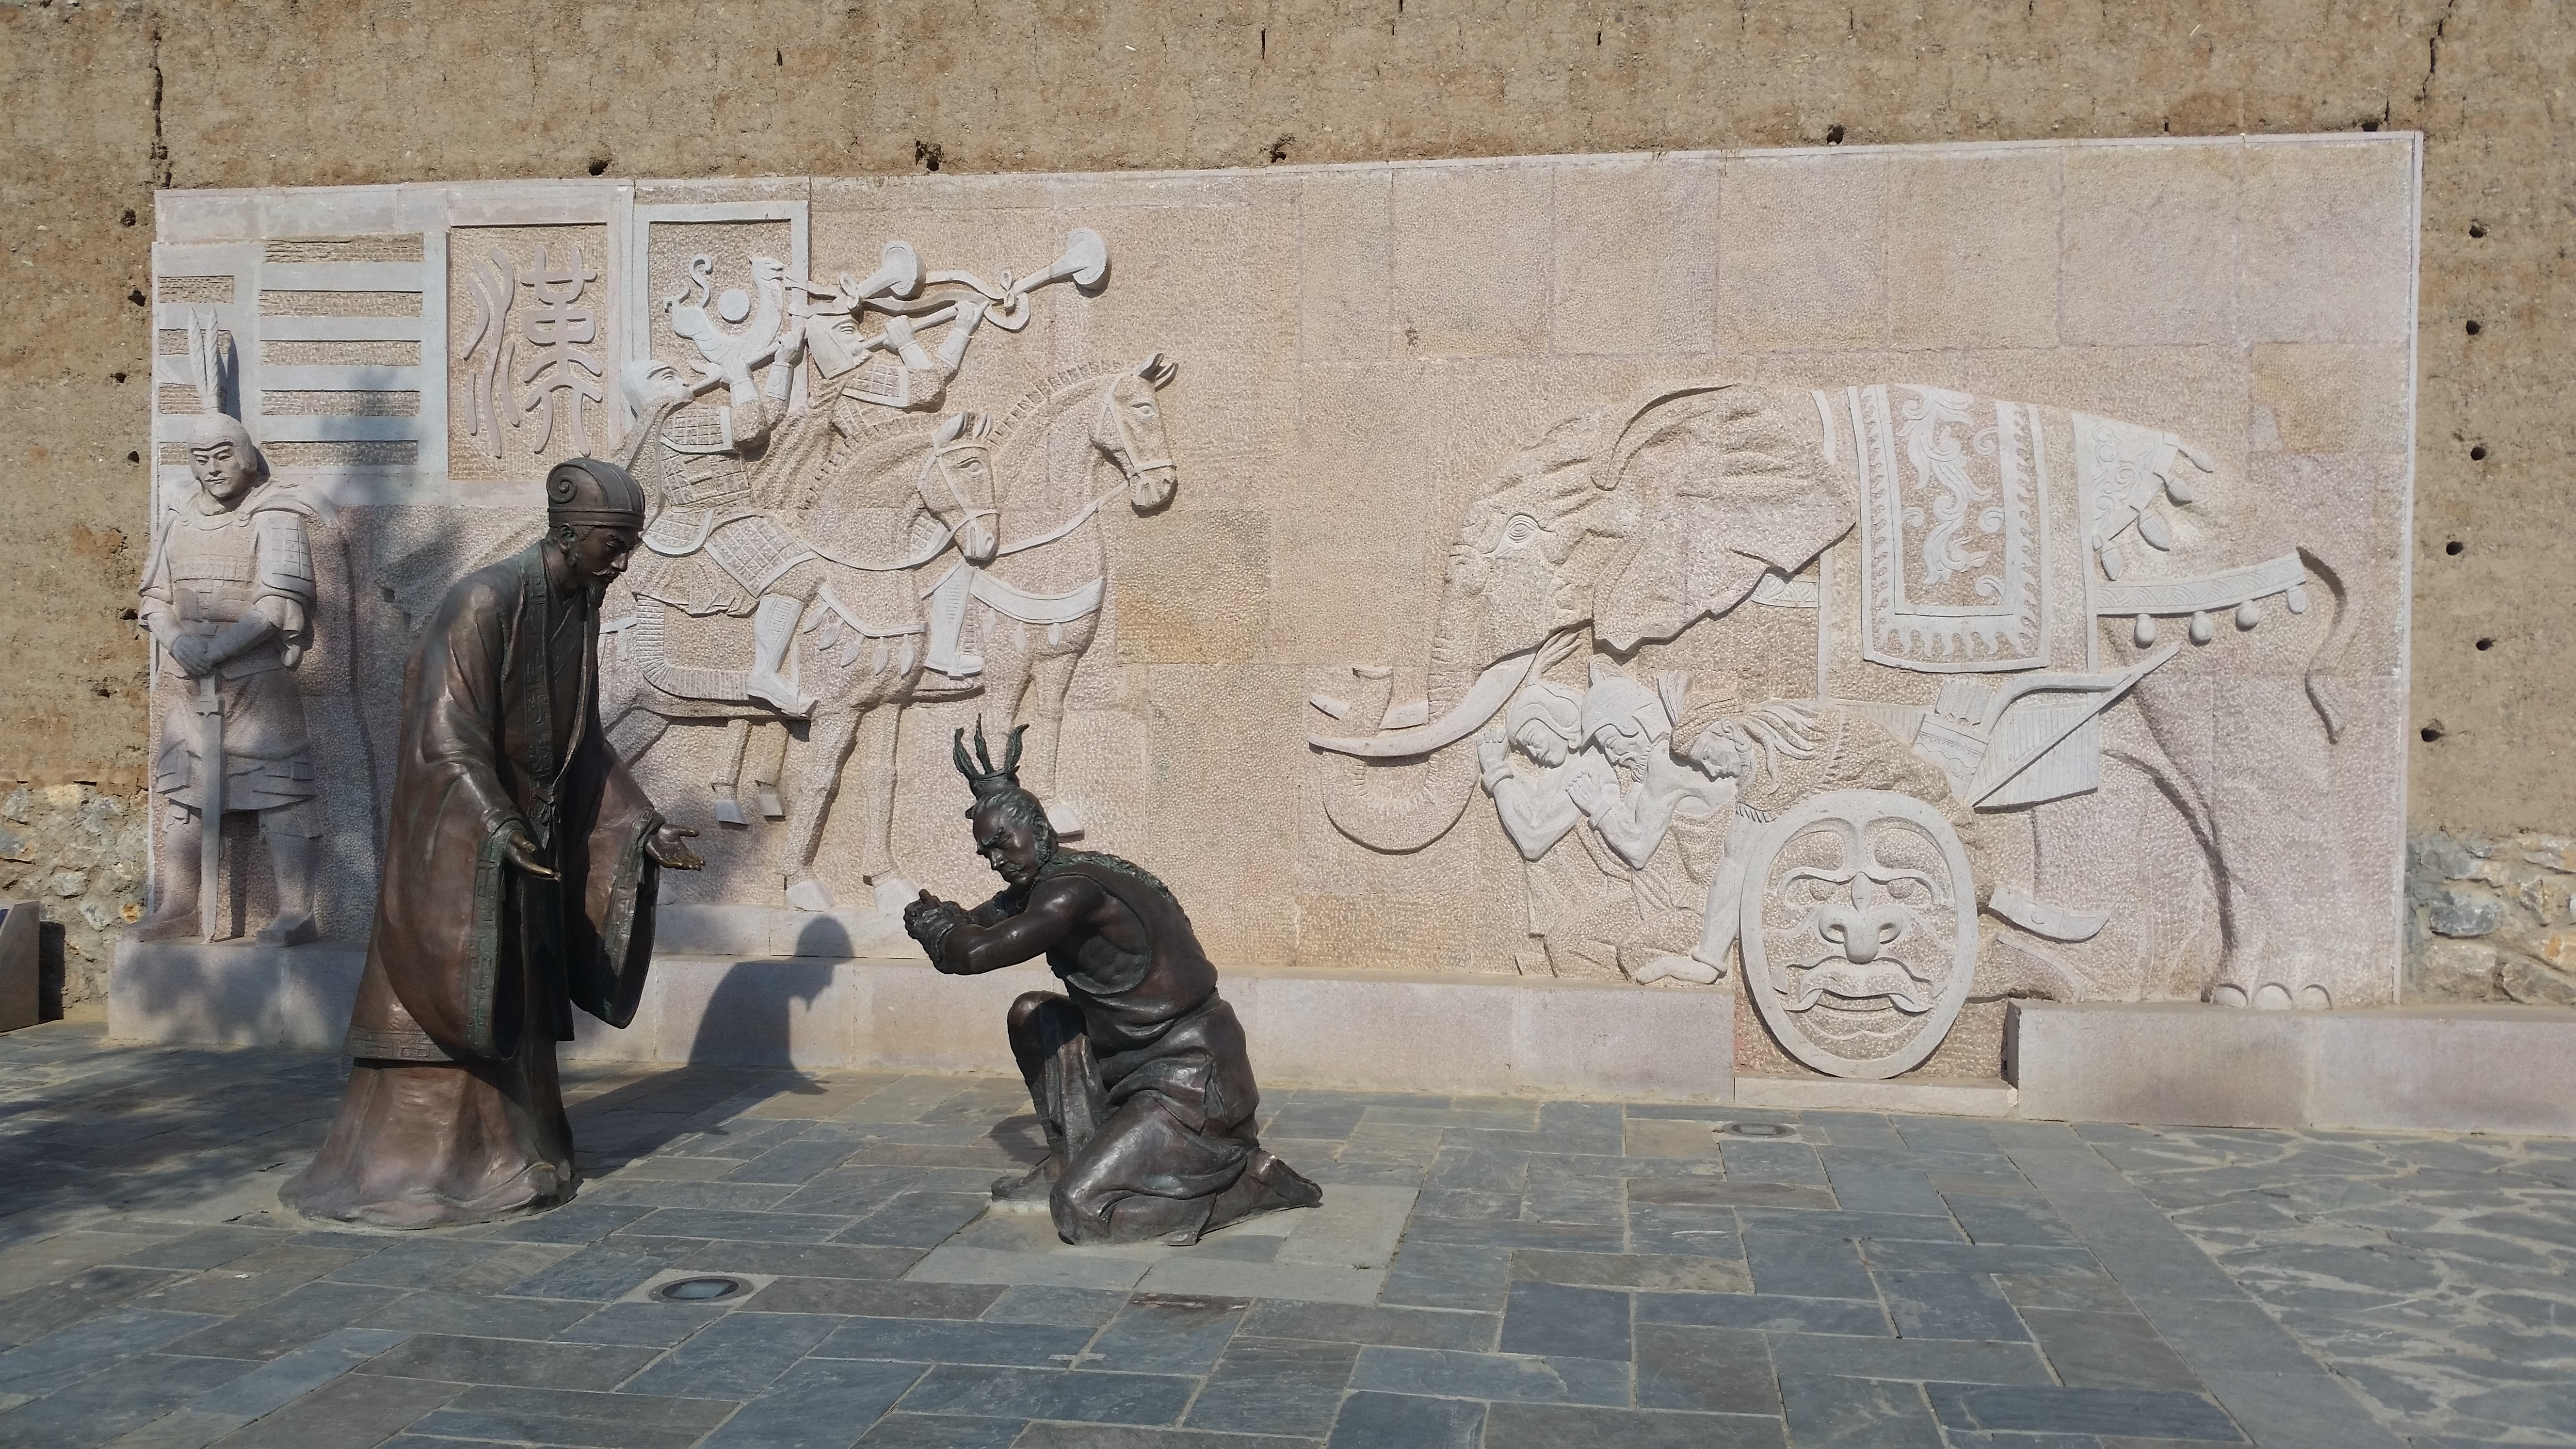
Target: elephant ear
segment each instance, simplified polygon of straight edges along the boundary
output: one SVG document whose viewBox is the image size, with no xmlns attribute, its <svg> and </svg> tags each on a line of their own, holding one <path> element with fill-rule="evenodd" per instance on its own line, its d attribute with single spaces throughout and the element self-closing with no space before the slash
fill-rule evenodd
<svg viewBox="0 0 2576 1449">
<path fill-rule="evenodd" d="M 1658 516 L 1614 558 L 1595 587 L 1594 629 L 1597 640 L 1623 654 L 1642 641 L 1671 639 L 1695 617 L 1688 597 L 1689 541 L 1675 520 Z"/>
<path fill-rule="evenodd" d="M 1669 639 L 1700 617 L 1725 613 L 1739 603 L 1768 569 L 1794 574 L 1856 522 L 1851 491 L 1818 447 L 1814 403 L 1805 393 L 1737 385 L 1666 394 L 1637 412 L 1606 459 L 1611 487 L 1635 490 L 1650 527 L 1606 570 L 1595 592 L 1596 635 L 1621 652 L 1643 641 Z"/>
</svg>

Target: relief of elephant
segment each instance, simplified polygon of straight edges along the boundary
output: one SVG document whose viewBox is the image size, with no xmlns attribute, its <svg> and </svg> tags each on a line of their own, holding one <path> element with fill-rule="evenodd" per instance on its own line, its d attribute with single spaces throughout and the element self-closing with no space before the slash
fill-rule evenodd
<svg viewBox="0 0 2576 1449">
<path fill-rule="evenodd" d="M 2334 855 L 2327 809 L 2341 719 L 2327 664 L 2349 644 L 2353 618 L 2339 573 L 2313 550 L 2277 541 L 2264 562 L 2193 574 L 2171 555 L 2194 542 L 2242 548 L 2180 510 L 2205 486 L 2225 498 L 2236 484 L 2209 455 L 2168 433 L 2057 409 L 1905 385 L 1815 390 L 1710 382 L 1669 387 L 1561 422 L 1501 465 L 1469 505 L 1453 540 L 1421 699 L 1393 699 L 1392 670 L 1358 666 L 1361 701 L 1317 700 L 1342 723 L 1311 740 L 1324 771 L 1327 818 L 1347 837 L 1378 852 L 1416 851 L 1449 832 L 1476 794 L 1475 738 L 1519 689 L 1582 636 L 1616 659 L 1675 640 L 1707 619 L 1730 640 L 1753 603 L 1806 607 L 1805 657 L 1743 660 L 1811 682 L 1792 694 L 1828 704 L 1866 675 L 1864 709 L 1898 722 L 1917 751 L 1948 769 L 1961 806 L 2045 814 L 2049 801 L 2089 790 L 2104 749 L 2095 716 L 2115 702 L 2134 714 L 2112 754 L 2152 778 L 2204 859 L 2221 939 L 2205 999 L 2238 1006 L 2357 1004 L 2352 962 L 2375 953 L 2378 921 Z M 1975 755 L 1943 757 L 1951 726 L 2054 688 L 2093 698 L 2014 759 L 2000 782 L 1980 778 Z M 2249 632 L 2281 606 L 2297 617 L 2306 657 L 2268 676 L 2221 675 L 2227 649 L 2181 648 L 2160 626 L 2210 644 L 2220 617 Z M 1984 903 L 2018 925 L 2043 916 L 2018 887 Z M 2120 840 L 2093 840 L 2082 849 L 2116 853 Z"/>
</svg>

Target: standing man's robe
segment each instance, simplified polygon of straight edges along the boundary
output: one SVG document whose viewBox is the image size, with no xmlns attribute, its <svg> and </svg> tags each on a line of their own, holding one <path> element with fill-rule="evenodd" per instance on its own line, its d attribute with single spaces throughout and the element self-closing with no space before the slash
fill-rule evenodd
<svg viewBox="0 0 2576 1449">
<path fill-rule="evenodd" d="M 637 1009 L 650 953 L 656 869 L 643 846 L 661 820 L 607 744 L 596 712 L 598 614 L 587 593 L 556 597 L 538 545 L 459 582 L 430 621 L 405 673 L 400 748 L 374 929 L 344 1051 L 356 1060 L 346 1093 L 321 1155 L 281 1193 L 285 1203 L 311 1216 L 407 1228 L 477 1221 L 570 1199 L 579 1178 L 556 1073 L 555 1042 L 572 1039 L 572 1007 L 623 1028 Z M 511 825 L 523 824 L 561 880 L 533 878 L 503 858 Z"/>
</svg>

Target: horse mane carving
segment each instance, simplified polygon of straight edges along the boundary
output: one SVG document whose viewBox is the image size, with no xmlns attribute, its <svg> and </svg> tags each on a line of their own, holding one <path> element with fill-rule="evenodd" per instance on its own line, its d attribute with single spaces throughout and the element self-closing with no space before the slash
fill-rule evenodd
<svg viewBox="0 0 2576 1449">
<path fill-rule="evenodd" d="M 850 485 L 870 480 L 906 463 L 918 464 L 924 440 L 942 421 L 936 413 L 907 413 L 860 420 L 853 427 L 833 419 L 838 434 L 822 466 L 808 474 L 793 505 L 801 517 L 828 523 L 839 507 L 862 502 L 846 495 Z"/>
<path fill-rule="evenodd" d="M 996 428 L 996 433 L 1004 433 L 1068 390 L 1085 382 L 1131 370 L 1129 364 L 1111 361 L 1095 361 L 1059 371 L 1048 376 L 1021 394 L 1007 411 Z"/>
<path fill-rule="evenodd" d="M 1012 468 L 1044 441 L 1054 422 L 1074 403 L 1074 393 L 1081 385 L 1132 371 L 1132 364 L 1110 361 L 1097 361 L 1054 372 L 1020 395 L 991 430 L 997 444 L 993 460 L 997 479 L 1013 478 Z"/>
</svg>

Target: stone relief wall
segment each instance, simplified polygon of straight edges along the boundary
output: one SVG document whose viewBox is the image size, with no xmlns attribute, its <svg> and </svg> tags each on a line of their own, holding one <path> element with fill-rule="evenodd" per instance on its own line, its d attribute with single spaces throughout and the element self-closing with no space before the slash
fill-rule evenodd
<svg viewBox="0 0 2576 1449">
<path fill-rule="evenodd" d="M 1739 1060 L 1850 1075 L 1991 1074 L 2006 995 L 2360 1006 L 2392 1000 L 2398 979 L 2416 147 L 2410 137 L 1860 149 L 1105 176 L 711 183 L 571 182 L 163 195 L 154 298 L 165 331 L 202 312 L 230 336 L 271 488 L 311 500 L 325 596 L 304 680 L 329 822 L 323 929 L 363 935 L 393 693 L 412 630 L 453 577 L 533 539 L 543 465 L 582 447 L 631 460 L 662 503 L 647 550 L 612 603 L 602 709 L 665 810 L 704 832 L 710 870 L 666 886 L 677 905 L 809 912 L 848 931 L 919 884 L 955 896 L 989 889 L 956 828 L 948 736 L 977 718 L 1032 726 L 1030 776 L 1089 843 L 1152 863 L 1193 905 L 1211 949 L 1235 963 L 1540 974 L 1744 993 Z M 157 433 L 164 495 L 190 486 L 175 420 Z M 263 916 L 257 868 L 233 888 L 238 929 Z"/>
</svg>

